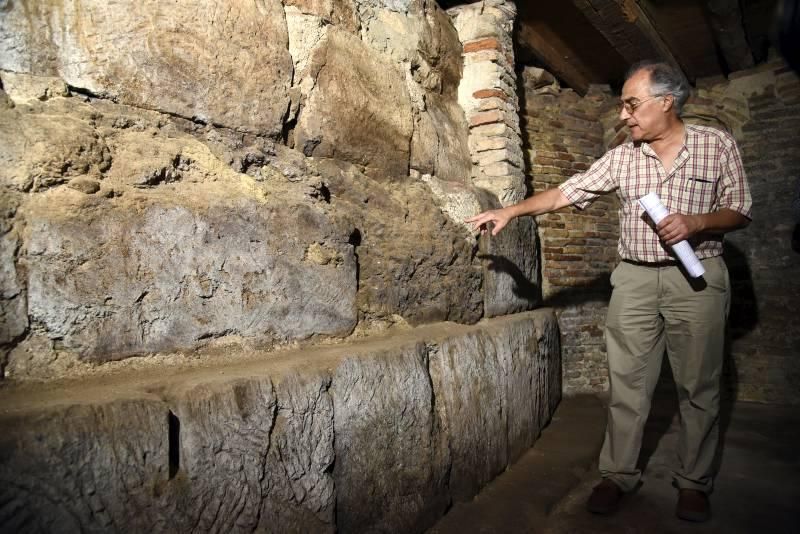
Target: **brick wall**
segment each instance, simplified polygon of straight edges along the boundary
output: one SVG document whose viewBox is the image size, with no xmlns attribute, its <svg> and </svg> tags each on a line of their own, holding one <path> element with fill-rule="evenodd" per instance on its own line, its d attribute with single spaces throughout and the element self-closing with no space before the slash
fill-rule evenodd
<svg viewBox="0 0 800 534">
<path fill-rule="evenodd" d="M 607 366 L 602 327 L 610 294 L 609 276 L 617 262 L 618 219 L 616 198 L 613 194 L 602 197 L 585 210 L 569 208 L 537 218 L 541 254 L 543 303 L 556 309 L 562 336 L 563 386 L 565 394 L 607 390 Z M 546 71 L 528 67 L 522 73 L 521 107 L 523 139 L 525 143 L 526 168 L 534 193 L 557 186 L 574 174 L 585 170 L 606 151 L 606 124 L 613 131 L 615 122 L 614 99 L 608 88 L 596 86 L 583 98 L 571 90 L 562 90 Z"/>
<path fill-rule="evenodd" d="M 732 132 L 739 143 L 753 198 L 753 221 L 747 229 L 729 234 L 725 253 L 733 288 L 730 328 L 730 346 L 725 377 L 728 388 L 738 399 L 799 404 L 800 398 L 800 255 L 791 249 L 791 233 L 796 222 L 792 214 L 792 201 L 797 197 L 800 178 L 800 80 L 781 60 L 775 60 L 757 68 L 732 74 L 729 80 L 712 79 L 699 82 L 696 95 L 686 108 L 687 120 L 724 128 Z"/>
</svg>

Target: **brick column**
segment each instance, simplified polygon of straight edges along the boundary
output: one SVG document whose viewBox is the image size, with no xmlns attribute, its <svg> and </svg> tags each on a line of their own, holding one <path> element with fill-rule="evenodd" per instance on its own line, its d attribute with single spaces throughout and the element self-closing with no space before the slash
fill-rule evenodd
<svg viewBox="0 0 800 534">
<path fill-rule="evenodd" d="M 472 178 L 474 185 L 494 193 L 505 207 L 524 198 L 526 191 L 519 122 L 512 36 L 516 8 L 513 2 L 502 0 L 486 0 L 482 2 L 454 7 L 448 10 L 463 46 L 463 73 L 459 88 L 459 103 L 464 110 L 470 127 L 469 146 L 473 162 Z"/>
</svg>

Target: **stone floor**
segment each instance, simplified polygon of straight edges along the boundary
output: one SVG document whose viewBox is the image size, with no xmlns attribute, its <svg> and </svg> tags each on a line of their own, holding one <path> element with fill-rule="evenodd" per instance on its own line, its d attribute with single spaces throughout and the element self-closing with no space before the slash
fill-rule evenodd
<svg viewBox="0 0 800 534">
<path fill-rule="evenodd" d="M 678 520 L 674 514 L 676 491 L 671 485 L 670 469 L 677 439 L 677 418 L 675 398 L 661 390 L 657 395 L 645 433 L 641 461 L 646 465 L 643 485 L 633 494 L 626 496 L 618 513 L 608 517 L 592 515 L 585 510 L 585 502 L 596 481 L 596 456 L 601 444 L 605 420 L 604 399 L 588 396 L 563 399 L 551 424 L 531 450 L 469 503 L 456 504 L 428 534 L 473 533 L 535 533 L 558 534 L 603 533 L 762 533 L 779 534 L 800 533 L 800 409 L 796 407 L 743 403 L 728 404 L 721 414 L 721 427 L 724 437 L 720 457 L 721 467 L 711 499 L 713 518 L 708 523 L 696 524 Z"/>
</svg>

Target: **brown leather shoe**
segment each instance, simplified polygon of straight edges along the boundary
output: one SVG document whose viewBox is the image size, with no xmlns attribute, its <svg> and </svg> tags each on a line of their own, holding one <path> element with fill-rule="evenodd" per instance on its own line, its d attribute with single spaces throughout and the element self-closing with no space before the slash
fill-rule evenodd
<svg viewBox="0 0 800 534">
<path fill-rule="evenodd" d="M 608 514 L 613 513 L 617 509 L 623 494 L 622 489 L 615 483 L 608 479 L 605 479 L 594 488 L 592 493 L 587 502 L 587 509 L 591 512 L 597 514 Z"/>
<path fill-rule="evenodd" d="M 709 520 L 711 516 L 710 506 L 708 496 L 703 491 L 688 489 L 680 489 L 676 511 L 677 517 L 684 520 L 696 522 L 704 522 Z"/>
</svg>

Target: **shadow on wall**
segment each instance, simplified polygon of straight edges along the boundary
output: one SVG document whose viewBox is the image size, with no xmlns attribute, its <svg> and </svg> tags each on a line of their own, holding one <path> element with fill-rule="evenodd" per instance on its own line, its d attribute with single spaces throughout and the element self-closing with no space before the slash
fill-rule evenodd
<svg viewBox="0 0 800 534">
<path fill-rule="evenodd" d="M 580 285 L 560 289 L 554 292 L 543 301 L 543 306 L 554 307 L 564 307 L 570 305 L 577 305 L 590 302 L 596 302 L 600 301 L 607 304 L 610 298 L 611 293 L 610 276 L 611 272 L 609 272 L 595 277 Z"/>
<path fill-rule="evenodd" d="M 482 260 L 488 261 L 486 268 L 492 271 L 504 273 L 511 277 L 514 283 L 512 290 L 514 295 L 518 298 L 528 301 L 531 306 L 540 301 L 541 292 L 539 284 L 529 279 L 518 267 L 513 261 L 504 256 L 489 254 L 479 254 L 478 257 Z"/>
<path fill-rule="evenodd" d="M 721 465 L 726 434 L 731 421 L 733 408 L 737 397 L 739 378 L 735 360 L 732 353 L 732 343 L 754 329 L 758 323 L 758 308 L 750 268 L 744 253 L 733 244 L 725 241 L 723 257 L 729 272 L 731 288 L 731 305 L 724 354 L 720 406 L 720 438 L 715 460 L 715 470 Z M 667 357 L 662 362 L 661 373 L 652 402 L 651 414 L 645 427 L 639 463 L 641 469 L 645 468 L 662 438 L 667 434 L 678 411 L 678 400 L 672 372 Z"/>
<path fill-rule="evenodd" d="M 607 302 L 610 297 L 611 290 L 610 281 L 610 273 L 598 276 L 581 285 L 558 290 L 545 299 L 541 299 L 541 283 L 537 281 L 532 281 L 509 259 L 503 256 L 488 254 L 480 254 L 479 259 L 488 261 L 487 268 L 493 271 L 505 273 L 513 279 L 514 283 L 513 293 L 517 297 L 533 303 L 540 302 L 542 307 L 559 307 L 597 301 Z"/>
</svg>

